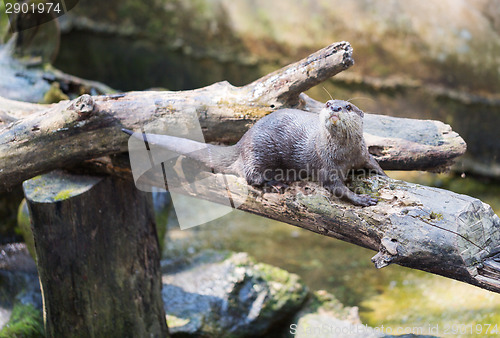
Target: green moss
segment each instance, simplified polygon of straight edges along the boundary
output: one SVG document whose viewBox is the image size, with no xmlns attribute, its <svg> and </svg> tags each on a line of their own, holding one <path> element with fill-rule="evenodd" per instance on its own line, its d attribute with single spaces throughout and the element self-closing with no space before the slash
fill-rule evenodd
<svg viewBox="0 0 500 338">
<path fill-rule="evenodd" d="M 379 197 L 380 195 L 379 191 L 384 185 L 385 187 L 386 182 L 383 178 L 379 177 L 367 177 L 363 175 L 358 175 L 348 184 L 349 188 L 356 193 L 361 194 L 367 194 L 373 197 Z"/>
<path fill-rule="evenodd" d="M 307 287 L 302 284 L 299 276 L 277 267 L 262 263 L 255 264 L 254 268 L 258 277 L 266 281 L 270 288 L 271 297 L 268 300 L 264 305 L 262 311 L 262 316 L 265 317 L 274 315 L 278 311 L 286 307 L 297 307 L 304 302 L 309 292 Z"/>
<path fill-rule="evenodd" d="M 429 216 L 430 219 L 435 220 L 441 220 L 443 219 L 443 215 L 440 213 L 431 212 L 431 214 Z"/>
<path fill-rule="evenodd" d="M 32 234 L 31 223 L 29 213 L 26 201 L 24 198 L 19 206 L 17 217 L 17 228 L 23 237 L 26 244 L 29 252 L 33 259 L 36 261 L 36 254 L 33 233 Z"/>
<path fill-rule="evenodd" d="M 332 207 L 331 201 L 326 197 L 322 195 L 318 194 L 310 195 L 296 194 L 297 201 L 306 206 L 309 212 L 323 215 L 327 214 L 332 216 L 330 217 L 335 217 L 335 213 L 339 212 L 339 217 L 342 211 Z"/>
<path fill-rule="evenodd" d="M 31 304 L 26 304 L 26 305 L 18 303 L 14 307 L 10 319 L 0 332 L 0 338 L 4 338 L 21 337 L 25 338 L 32 337 L 45 337 L 42 312 L 38 310 Z"/>
<path fill-rule="evenodd" d="M 285 284 L 289 282 L 290 278 L 290 273 L 283 269 L 266 264 L 262 263 L 255 264 L 255 269 L 259 271 L 259 276 L 263 279 L 268 282 L 277 282 Z"/>
<path fill-rule="evenodd" d="M 73 192 L 74 192 L 74 189 L 67 189 L 60 191 L 54 198 L 55 201 L 58 201 L 65 200 L 71 197 Z"/>
<path fill-rule="evenodd" d="M 69 97 L 65 94 L 62 91 L 58 82 L 53 82 L 49 90 L 45 93 L 44 98 L 42 103 L 50 104 L 51 103 L 57 103 L 63 100 L 69 100 Z"/>
<path fill-rule="evenodd" d="M 166 316 L 167 324 L 169 328 L 180 327 L 184 326 L 190 322 L 190 320 L 188 319 L 180 318 L 170 314 L 167 314 Z"/>
</svg>

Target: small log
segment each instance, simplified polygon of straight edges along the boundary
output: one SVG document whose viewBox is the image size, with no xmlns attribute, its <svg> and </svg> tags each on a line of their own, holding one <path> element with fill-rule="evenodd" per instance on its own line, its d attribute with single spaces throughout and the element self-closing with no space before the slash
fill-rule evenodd
<svg viewBox="0 0 500 338">
<path fill-rule="evenodd" d="M 235 87 L 224 81 L 198 90 L 172 92 L 131 92 L 120 94 L 97 96 L 84 95 L 77 99 L 48 106 L 22 106 L 0 99 L 0 111 L 7 115 L 6 122 L 0 128 L 0 191 L 6 190 L 33 176 L 59 168 L 77 164 L 85 160 L 127 151 L 127 136 L 120 131 L 122 127 L 136 131 L 145 128 L 150 132 L 161 131 L 165 125 L 182 124 L 188 114 L 198 116 L 205 142 L 234 143 L 260 118 L 279 108 L 292 107 L 317 112 L 323 104 L 308 97 L 302 92 L 347 68 L 353 64 L 351 45 L 346 42 L 339 42 L 325 48 L 296 63 L 283 68 L 243 87 Z M 380 159 L 383 168 L 406 170 L 427 170 L 446 167 L 458 156 L 465 152 L 465 142 L 445 124 L 435 121 L 408 120 L 367 114 L 365 123 L 367 144 L 376 158 Z M 7 113 L 2 105 L 7 105 L 12 108 Z"/>
<path fill-rule="evenodd" d="M 110 336 L 133 337 L 164 337 L 168 335 L 161 293 L 160 255 L 150 194 L 139 192 L 131 182 L 111 177 L 74 176 L 60 172 L 55 172 L 26 181 L 23 185 L 31 216 L 37 256 L 37 264 L 43 293 L 46 334 L 51 337 L 101 337 Z"/>
</svg>

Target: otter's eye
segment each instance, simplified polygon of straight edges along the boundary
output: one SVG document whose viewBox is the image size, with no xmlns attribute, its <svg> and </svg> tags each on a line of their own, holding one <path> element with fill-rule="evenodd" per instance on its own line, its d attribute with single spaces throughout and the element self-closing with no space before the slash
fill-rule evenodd
<svg viewBox="0 0 500 338">
<path fill-rule="evenodd" d="M 345 107 L 347 111 L 351 111 L 352 110 L 352 106 L 350 105 L 346 105 L 346 107 Z"/>
<path fill-rule="evenodd" d="M 331 108 L 334 112 L 338 112 L 341 111 L 342 108 L 339 106 L 334 106 Z"/>
</svg>

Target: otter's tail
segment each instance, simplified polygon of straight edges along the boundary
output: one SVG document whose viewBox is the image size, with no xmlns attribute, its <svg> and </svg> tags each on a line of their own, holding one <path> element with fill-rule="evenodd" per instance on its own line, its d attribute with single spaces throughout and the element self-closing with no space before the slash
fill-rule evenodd
<svg viewBox="0 0 500 338">
<path fill-rule="evenodd" d="M 123 132 L 145 142 L 147 144 L 151 144 L 156 145 L 192 159 L 199 161 L 208 167 L 218 172 L 223 172 L 228 173 L 232 171 L 232 167 L 239 155 L 235 146 L 218 146 L 199 142 L 188 139 L 173 136 L 134 132 L 130 130 L 122 128 Z"/>
</svg>

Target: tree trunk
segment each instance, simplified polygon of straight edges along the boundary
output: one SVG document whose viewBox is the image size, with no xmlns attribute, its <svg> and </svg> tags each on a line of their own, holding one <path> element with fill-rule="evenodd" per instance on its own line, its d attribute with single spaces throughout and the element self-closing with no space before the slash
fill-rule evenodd
<svg viewBox="0 0 500 338">
<path fill-rule="evenodd" d="M 51 337 L 102 337 L 109 336 L 132 337 L 164 337 L 168 335 L 161 293 L 160 255 L 152 205 L 151 195 L 138 191 L 132 182 L 112 177 L 98 177 L 69 175 L 59 171 L 25 181 L 24 188 L 31 216 L 43 296 L 46 333 Z"/>
</svg>

